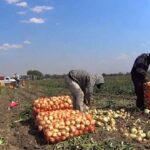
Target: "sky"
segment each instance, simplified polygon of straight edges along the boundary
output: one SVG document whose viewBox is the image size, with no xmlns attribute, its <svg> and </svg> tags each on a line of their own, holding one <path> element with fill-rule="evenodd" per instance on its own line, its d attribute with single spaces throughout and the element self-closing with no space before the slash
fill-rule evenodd
<svg viewBox="0 0 150 150">
<path fill-rule="evenodd" d="M 0 0 L 0 75 L 12 75 L 15 73 L 22 74 L 26 74 L 28 70 L 38 70 L 45 74 L 65 74 L 74 69 L 83 69 L 93 73 L 118 73 L 120 72 L 125 73 L 130 71 L 136 57 L 142 53 L 150 53 L 150 0 L 31 0 Z"/>
</svg>

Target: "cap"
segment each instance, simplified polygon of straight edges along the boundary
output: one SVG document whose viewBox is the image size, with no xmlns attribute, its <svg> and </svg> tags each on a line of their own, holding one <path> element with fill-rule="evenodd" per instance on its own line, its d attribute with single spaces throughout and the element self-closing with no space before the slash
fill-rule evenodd
<svg viewBox="0 0 150 150">
<path fill-rule="evenodd" d="M 104 76 L 103 78 L 102 74 L 99 74 L 95 75 L 95 80 L 96 78 L 95 82 L 96 86 L 98 84 L 100 84 L 104 83 Z"/>
</svg>

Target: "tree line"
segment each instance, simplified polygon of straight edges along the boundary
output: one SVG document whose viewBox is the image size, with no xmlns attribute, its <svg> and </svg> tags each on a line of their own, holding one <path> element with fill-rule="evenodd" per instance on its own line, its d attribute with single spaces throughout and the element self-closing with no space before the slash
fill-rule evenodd
<svg viewBox="0 0 150 150">
<path fill-rule="evenodd" d="M 51 74 L 53 75 L 49 74 L 43 74 L 41 71 L 37 70 L 28 70 L 27 73 L 27 75 L 21 75 L 22 80 L 23 79 L 24 79 L 28 80 L 27 79 L 31 80 L 35 80 L 50 79 L 55 79 L 64 78 L 65 74 L 63 75 Z"/>
<path fill-rule="evenodd" d="M 43 74 L 41 71 L 37 70 L 28 70 L 27 73 L 27 75 L 22 75 L 21 78 L 24 79 L 35 80 L 50 79 L 55 79 L 64 78 L 65 74 L 60 75 L 56 74 Z M 129 75 L 130 73 L 129 72 L 125 73 L 120 72 L 118 73 L 111 73 L 109 74 L 103 73 L 103 76 L 118 76 Z"/>
</svg>

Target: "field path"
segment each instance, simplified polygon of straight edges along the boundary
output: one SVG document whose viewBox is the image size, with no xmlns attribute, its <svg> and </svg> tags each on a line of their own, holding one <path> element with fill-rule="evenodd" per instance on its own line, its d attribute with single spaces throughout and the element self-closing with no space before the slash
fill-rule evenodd
<svg viewBox="0 0 150 150">
<path fill-rule="evenodd" d="M 11 123 L 13 119 L 15 116 L 15 111 L 11 109 L 10 110 L 8 106 L 9 104 L 9 103 L 13 97 L 12 97 L 10 93 L 8 93 L 4 90 L 0 96 L 0 106 L 1 104 L 0 111 L 0 136 L 3 137 L 6 144 L 4 148 L 4 150 L 7 149 L 15 150 L 19 150 L 19 148 L 15 146 L 15 143 L 13 146 L 13 143 L 11 141 L 14 141 L 16 139 L 12 138 L 12 136 Z M 10 142 L 10 138 L 11 140 Z"/>
</svg>

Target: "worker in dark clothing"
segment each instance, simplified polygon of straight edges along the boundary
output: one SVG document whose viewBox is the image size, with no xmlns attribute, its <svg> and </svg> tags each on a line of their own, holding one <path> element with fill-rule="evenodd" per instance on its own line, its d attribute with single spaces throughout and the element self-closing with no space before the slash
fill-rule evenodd
<svg viewBox="0 0 150 150">
<path fill-rule="evenodd" d="M 150 54 L 148 53 L 144 53 L 142 54 L 136 58 L 136 59 L 133 65 L 131 72 L 131 78 L 133 82 L 136 96 L 137 96 L 136 102 L 136 106 L 141 110 L 144 110 L 145 109 L 144 102 L 144 84 L 147 80 L 147 76 L 146 75 L 150 62 Z"/>
<path fill-rule="evenodd" d="M 65 79 L 66 79 L 66 82 L 73 97 L 72 101 L 73 103 L 73 109 L 83 111 L 85 111 L 89 109 L 90 103 L 93 98 L 93 89 L 95 85 L 96 85 L 99 89 L 104 82 L 104 79 L 102 75 L 101 74 L 97 75 L 95 74 L 91 74 L 84 70 L 71 70 L 67 75 Z"/>
</svg>

